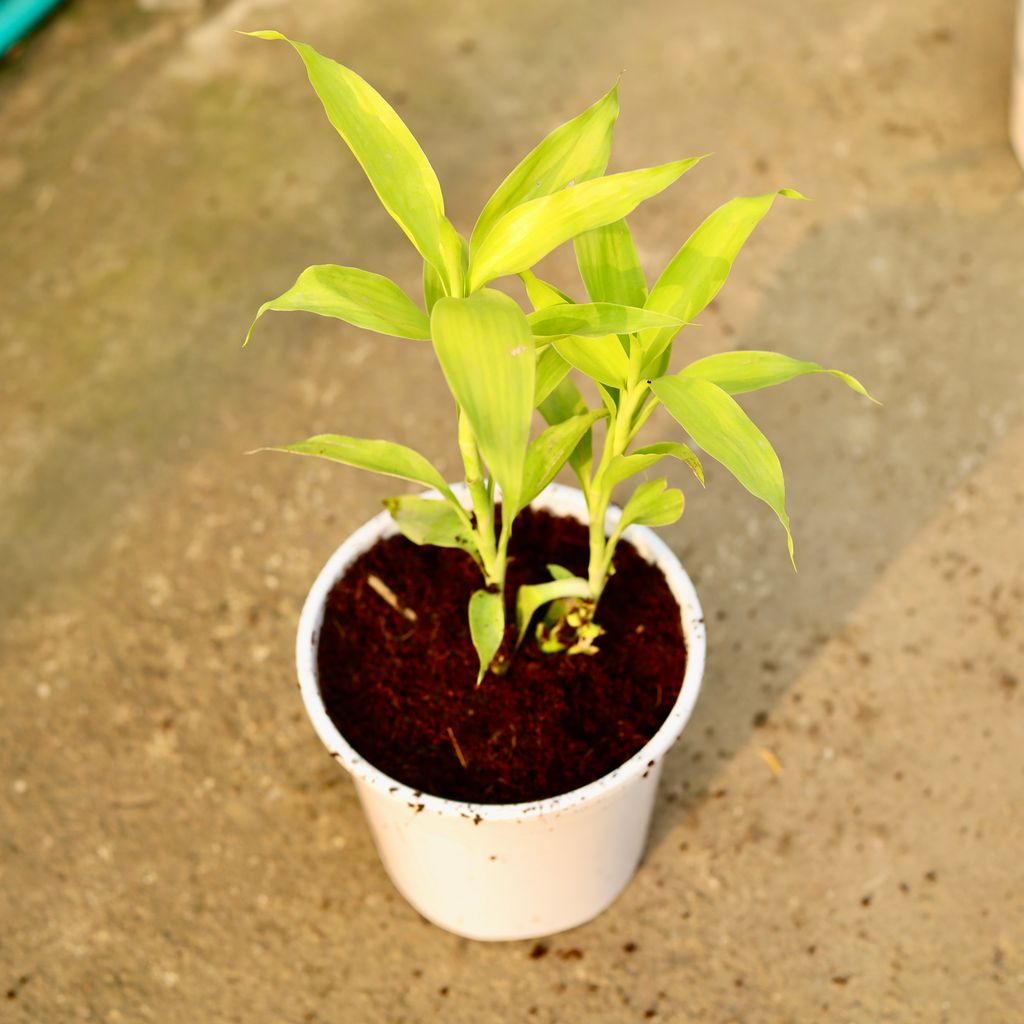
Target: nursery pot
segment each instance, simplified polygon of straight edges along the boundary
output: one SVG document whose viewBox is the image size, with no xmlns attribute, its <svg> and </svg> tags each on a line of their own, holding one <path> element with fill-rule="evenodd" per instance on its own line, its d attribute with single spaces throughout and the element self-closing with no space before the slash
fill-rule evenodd
<svg viewBox="0 0 1024 1024">
<path fill-rule="evenodd" d="M 509 940 L 539 937 L 581 925 L 608 907 L 627 885 L 642 857 L 664 756 L 683 730 L 698 696 L 705 659 L 705 635 L 702 611 L 690 579 L 668 546 L 646 527 L 629 527 L 623 535 L 645 559 L 660 568 L 679 607 L 686 648 L 685 674 L 677 700 L 657 733 L 631 758 L 601 778 L 571 792 L 530 803 L 477 805 L 418 792 L 369 765 L 347 742 L 326 711 L 318 682 L 317 651 L 325 604 L 331 590 L 358 556 L 398 530 L 384 511 L 359 528 L 335 551 L 314 582 L 302 610 L 297 639 L 298 678 L 305 707 L 322 742 L 352 777 L 382 863 L 395 886 L 421 915 L 450 932 L 478 940 Z M 587 522 L 586 504 L 581 491 L 552 483 L 533 503 L 533 507 Z M 611 508 L 605 526 L 610 533 L 620 514 Z M 485 685 L 501 685 L 498 678 Z"/>
</svg>

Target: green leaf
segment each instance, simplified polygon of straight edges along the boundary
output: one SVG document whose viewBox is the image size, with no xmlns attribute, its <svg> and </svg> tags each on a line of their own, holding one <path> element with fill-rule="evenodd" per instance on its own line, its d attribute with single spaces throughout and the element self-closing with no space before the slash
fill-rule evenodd
<svg viewBox="0 0 1024 1024">
<path fill-rule="evenodd" d="M 442 194 L 437 177 L 415 138 L 395 111 L 372 87 L 353 71 L 321 55 L 309 45 L 294 41 L 274 30 L 243 33 L 263 39 L 285 41 L 292 46 L 304 62 L 310 82 L 321 101 L 331 123 L 351 149 L 384 206 L 424 258 L 433 265 L 451 286 L 452 227 L 445 219 Z"/>
<path fill-rule="evenodd" d="M 525 270 L 519 275 L 526 288 L 529 299 L 535 311 L 541 310 L 550 306 L 575 301 L 552 285 L 539 278 L 530 270 Z"/>
<path fill-rule="evenodd" d="M 611 334 L 628 334 L 647 329 L 682 325 L 677 320 L 664 314 L 651 312 L 640 308 L 607 302 L 585 304 L 565 303 L 547 306 L 528 315 L 528 321 L 535 336 L 543 338 L 564 335 L 589 338 L 596 338 Z"/>
<path fill-rule="evenodd" d="M 752 197 L 738 197 L 726 203 L 711 214 L 695 231 L 672 259 L 652 289 L 646 303 L 646 308 L 673 314 L 686 324 L 700 313 L 718 293 L 728 276 L 735 258 L 751 233 L 771 207 L 777 195 L 800 199 L 805 198 L 793 190 L 783 189 L 778 192 Z M 648 365 L 661 355 L 678 332 L 674 329 L 663 329 L 645 340 L 645 360 Z"/>
<path fill-rule="evenodd" d="M 587 598 L 591 596 L 588 580 L 573 576 L 558 576 L 560 577 L 544 583 L 520 586 L 516 596 L 516 607 L 517 649 L 524 638 L 533 617 L 540 608 L 552 601 L 570 597 Z"/>
<path fill-rule="evenodd" d="M 816 373 L 829 373 L 845 382 L 851 389 L 879 404 L 856 378 L 839 370 L 827 369 L 814 362 L 798 360 L 775 352 L 765 351 L 732 351 L 706 357 L 691 363 L 682 372 L 689 376 L 709 380 L 731 395 L 754 391 L 786 382 L 799 376 Z"/>
<path fill-rule="evenodd" d="M 552 346 L 548 346 L 538 355 L 537 364 L 534 402 L 536 406 L 540 406 L 570 371 L 570 367 Z"/>
<path fill-rule="evenodd" d="M 476 683 L 478 687 L 500 647 L 504 636 L 505 622 L 504 602 L 501 593 L 485 590 L 477 590 L 472 595 L 469 602 L 468 615 L 472 642 L 480 660 Z"/>
<path fill-rule="evenodd" d="M 552 345 L 563 359 L 596 381 L 614 388 L 621 388 L 626 385 L 629 371 L 628 357 L 615 334 L 597 338 L 580 338 L 572 336 L 556 337 L 552 339 Z"/>
<path fill-rule="evenodd" d="M 384 503 L 401 533 L 412 542 L 419 545 L 428 544 L 442 547 L 457 548 L 467 551 L 476 556 L 477 550 L 469 524 L 465 516 L 460 516 L 450 504 L 444 501 L 416 496 L 402 496 L 385 499 Z"/>
<path fill-rule="evenodd" d="M 668 411 L 701 448 L 728 469 L 743 486 L 773 509 L 786 531 L 791 561 L 793 557 L 793 544 L 788 514 L 786 510 L 783 472 L 777 456 L 770 443 L 731 396 L 712 382 L 683 374 L 659 378 L 651 383 L 652 389 Z"/>
<path fill-rule="evenodd" d="M 669 525 L 679 519 L 683 512 L 684 498 L 682 491 L 674 488 L 667 488 L 667 482 L 663 477 L 639 485 L 626 503 L 615 531 L 616 538 L 630 525 L 660 526 Z"/>
<path fill-rule="evenodd" d="M 528 447 L 523 477 L 523 489 L 519 504 L 524 509 L 554 478 L 559 470 L 566 462 L 580 441 L 596 421 L 606 415 L 602 410 L 574 416 L 549 427 Z"/>
<path fill-rule="evenodd" d="M 688 465 L 703 487 L 704 481 L 703 468 L 696 454 L 685 443 L 661 442 L 642 447 L 627 455 L 619 455 L 613 458 L 609 464 L 604 476 L 604 483 L 610 490 L 626 479 L 643 471 L 667 456 L 676 458 Z"/>
<path fill-rule="evenodd" d="M 498 291 L 485 289 L 467 298 L 446 298 L 438 300 L 431 315 L 431 330 L 434 346 L 452 394 L 468 420 L 481 453 L 510 507 L 518 506 L 535 395 L 536 366 L 535 345 L 526 317 L 513 299 Z"/>
<path fill-rule="evenodd" d="M 601 99 L 578 116 L 553 131 L 510 173 L 485 206 L 472 233 L 470 247 L 474 253 L 494 226 L 508 211 L 525 202 L 556 192 L 596 167 L 602 174 L 610 152 L 612 133 L 619 109 L 617 85 Z"/>
<path fill-rule="evenodd" d="M 553 389 L 551 393 L 540 405 L 540 411 L 546 422 L 553 425 L 574 416 L 587 412 L 588 408 L 580 391 L 572 379 L 566 377 Z"/>
<path fill-rule="evenodd" d="M 418 483 L 437 490 L 452 503 L 461 508 L 441 474 L 419 452 L 400 444 L 383 440 L 370 440 L 334 434 L 315 435 L 304 441 L 282 446 L 263 448 L 258 451 L 280 451 L 318 457 Z"/>
<path fill-rule="evenodd" d="M 659 166 L 586 180 L 556 193 L 526 202 L 504 214 L 487 235 L 470 261 L 469 288 L 472 292 L 495 277 L 523 272 L 561 244 L 581 233 L 622 218 L 644 201 L 667 187 L 698 162 L 699 157 Z"/>
<path fill-rule="evenodd" d="M 424 301 L 428 317 L 439 298 L 445 297 L 444 285 L 436 269 L 428 262 L 424 260 L 423 269 L 423 287 Z M 428 335 L 429 333 L 429 320 L 428 322 Z"/>
<path fill-rule="evenodd" d="M 303 271 L 293 286 L 280 296 L 262 304 L 246 336 L 244 345 L 248 343 L 258 320 L 267 311 L 304 311 L 339 319 L 358 327 L 397 337 L 428 341 L 430 335 L 428 318 L 396 284 L 386 277 L 356 268 L 328 265 L 315 265 Z"/>
<path fill-rule="evenodd" d="M 540 413 L 548 424 L 555 425 L 575 416 L 589 412 L 586 403 L 576 384 L 566 376 L 538 406 Z M 592 433 L 587 430 L 567 461 L 579 478 L 586 489 L 592 457 Z"/>
<path fill-rule="evenodd" d="M 574 247 L 580 272 L 588 294 L 594 302 L 610 302 L 628 306 L 643 306 L 648 295 L 645 276 L 628 225 L 623 218 L 577 236 L 574 240 Z"/>
<path fill-rule="evenodd" d="M 443 265 L 442 281 L 446 287 L 448 296 L 462 296 L 466 294 L 466 283 L 469 262 L 468 245 L 447 218 L 444 218 L 441 225 L 441 258 Z"/>
<path fill-rule="evenodd" d="M 620 397 L 620 393 L 619 389 L 607 386 L 600 382 L 595 382 L 603 403 L 609 414 L 609 416 L 614 418 L 618 413 Z"/>
<path fill-rule="evenodd" d="M 672 353 L 671 346 L 667 345 L 661 353 L 649 361 L 642 369 L 644 376 L 652 378 L 666 375 L 669 368 Z"/>
</svg>

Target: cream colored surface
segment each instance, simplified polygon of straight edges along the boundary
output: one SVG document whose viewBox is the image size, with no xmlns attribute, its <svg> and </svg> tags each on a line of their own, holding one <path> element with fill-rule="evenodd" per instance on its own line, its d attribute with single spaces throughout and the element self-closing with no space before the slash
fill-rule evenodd
<svg viewBox="0 0 1024 1024">
<path fill-rule="evenodd" d="M 1024 1001 L 1021 580 L 1024 459 L 1024 179 L 1006 139 L 1014 8 L 1008 0 L 796 3 L 449 3 L 208 2 L 201 13 L 144 13 L 127 0 L 78 0 L 0 74 L 0 781 L 0 963 L 3 1016 L 21 1022 L 428 1022 L 926 1022 L 1016 1024 Z M 545 131 L 601 95 L 625 66 L 615 170 L 713 150 L 717 154 L 635 218 L 642 257 L 655 273 L 706 211 L 733 195 L 796 186 L 816 200 L 774 209 L 688 343 L 694 356 L 727 347 L 774 348 L 854 372 L 887 404 L 879 411 L 829 380 L 805 380 L 746 401 L 786 466 L 801 574 L 790 572 L 779 526 L 723 473 L 711 470 L 706 494 L 686 481 L 688 512 L 665 536 L 694 576 L 710 625 L 706 687 L 684 743 L 667 759 L 651 849 L 632 886 L 607 914 L 531 955 L 532 944 L 477 945 L 427 925 L 397 896 L 377 863 L 351 787 L 310 730 L 293 685 L 292 644 L 300 601 L 322 561 L 392 487 L 344 468 L 241 452 L 328 429 L 413 442 L 451 474 L 456 464 L 450 410 L 430 350 L 294 314 L 270 316 L 244 354 L 240 342 L 254 309 L 314 261 L 363 264 L 415 289 L 420 267 L 325 123 L 298 65 L 230 30 L 276 26 L 352 63 L 394 100 L 430 154 L 463 230 L 514 160 Z M 569 256 L 546 268 L 561 286 L 576 287 Z"/>
<path fill-rule="evenodd" d="M 1024 168 L 1024 1 L 1018 7 L 1017 18 L 1016 37 L 1011 104 L 1010 125 L 1011 141 L 1019 160 Z"/>
</svg>

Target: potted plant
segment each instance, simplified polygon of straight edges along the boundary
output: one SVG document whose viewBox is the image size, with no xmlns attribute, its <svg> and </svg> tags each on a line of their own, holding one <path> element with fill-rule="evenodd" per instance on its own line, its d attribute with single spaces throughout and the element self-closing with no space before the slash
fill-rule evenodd
<svg viewBox="0 0 1024 1024">
<path fill-rule="evenodd" d="M 730 201 L 706 218 L 649 289 L 625 217 L 696 164 L 696 159 L 605 175 L 618 107 L 617 87 L 543 140 L 506 178 L 484 208 L 467 241 L 446 218 L 438 180 L 412 134 L 385 100 L 354 72 L 273 31 L 249 34 L 289 43 L 300 56 L 329 119 L 353 152 L 385 207 L 424 258 L 422 309 L 386 277 L 351 267 L 315 266 L 258 311 L 305 310 L 433 347 L 452 395 L 465 478 L 451 485 L 421 453 L 394 442 L 328 434 L 278 448 L 376 471 L 424 486 L 428 492 L 398 497 L 341 545 L 317 577 L 302 611 L 296 649 L 300 689 L 317 733 L 354 780 L 386 869 L 398 888 L 425 916 L 453 932 L 483 940 L 533 937 L 573 927 L 603 910 L 629 881 L 642 853 L 663 756 L 681 732 L 697 698 L 705 659 L 703 619 L 695 591 L 677 559 L 649 528 L 675 522 L 683 511 L 683 493 L 660 478 L 638 483 L 619 508 L 611 504 L 616 488 L 668 457 L 683 461 L 703 484 L 699 456 L 680 440 L 637 444 L 637 436 L 660 403 L 699 446 L 777 513 L 793 553 L 781 468 L 772 447 L 732 397 L 812 372 L 831 372 L 864 395 L 863 386 L 846 374 L 770 352 L 727 352 L 667 373 L 673 340 L 718 293 L 741 246 L 778 195 L 801 198 L 791 190 Z M 572 240 L 588 301 L 578 303 L 534 274 L 539 259 Z M 524 285 L 531 312 L 492 283 L 515 275 Z M 599 400 L 590 409 L 570 371 L 589 379 Z M 551 483 L 566 463 L 577 474 L 579 490 Z M 531 424 L 538 409 L 548 426 L 531 441 Z"/>
</svg>

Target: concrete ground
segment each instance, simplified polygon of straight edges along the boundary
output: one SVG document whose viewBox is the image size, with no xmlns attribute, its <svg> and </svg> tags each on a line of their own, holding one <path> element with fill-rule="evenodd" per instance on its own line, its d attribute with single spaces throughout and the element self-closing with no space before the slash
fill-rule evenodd
<svg viewBox="0 0 1024 1024">
<path fill-rule="evenodd" d="M 1013 0 L 641 2 L 457 3 L 247 0 L 193 5 L 77 0 L 0 67 L 0 765 L 1 769 L 0 1018 L 14 1022 L 566 1022 L 1014 1022 L 1024 1019 L 1024 795 L 1024 571 L 1024 178 L 1005 141 Z M 713 150 L 716 155 L 634 217 L 643 258 L 653 275 L 707 210 L 734 195 L 797 186 L 816 202 L 776 206 L 687 353 L 767 346 L 856 372 L 886 403 L 877 410 L 829 380 L 807 379 L 746 403 L 782 455 L 802 570 L 794 576 L 772 515 L 713 467 L 706 494 L 688 485 L 688 514 L 666 534 L 695 578 L 710 622 L 710 664 L 696 716 L 668 760 L 648 857 L 626 894 L 598 920 L 547 943 L 474 944 L 428 926 L 396 893 L 379 866 L 350 785 L 316 740 L 293 690 L 292 632 L 307 586 L 329 552 L 393 490 L 388 482 L 310 460 L 242 456 L 247 449 L 331 430 L 409 441 L 455 474 L 450 406 L 428 346 L 380 338 L 301 314 L 269 316 L 244 354 L 239 345 L 254 309 L 312 262 L 358 263 L 416 288 L 419 264 L 328 127 L 292 54 L 231 31 L 276 26 L 355 66 L 397 104 L 435 163 L 455 222 L 464 229 L 509 166 L 546 131 L 599 96 L 625 67 L 615 170 Z M 549 276 L 574 288 L 570 258 L 551 259 Z"/>
</svg>

